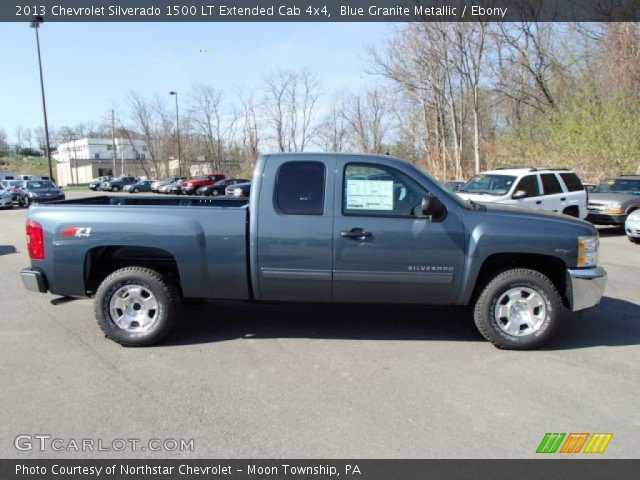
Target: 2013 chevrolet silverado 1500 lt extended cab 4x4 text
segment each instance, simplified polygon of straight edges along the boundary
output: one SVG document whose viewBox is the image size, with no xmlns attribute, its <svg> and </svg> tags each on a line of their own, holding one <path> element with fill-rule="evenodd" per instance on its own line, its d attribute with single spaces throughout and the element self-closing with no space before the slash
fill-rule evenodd
<svg viewBox="0 0 640 480">
<path fill-rule="evenodd" d="M 234 299 L 247 301 L 388 303 L 472 306 L 475 322 L 481 334 L 499 348 L 521 349 L 538 347 L 547 341 L 558 324 L 563 305 L 576 312 L 598 305 L 606 283 L 606 272 L 597 265 L 598 233 L 591 224 L 565 215 L 497 205 L 484 205 L 462 200 L 412 164 L 390 156 L 355 154 L 289 154 L 262 155 L 256 162 L 250 199 L 118 197 L 96 197 L 31 206 L 27 223 L 28 247 L 32 266 L 20 272 L 27 289 L 66 296 L 95 296 L 95 316 L 106 336 L 125 346 L 156 344 L 178 319 L 182 299 Z"/>
</svg>

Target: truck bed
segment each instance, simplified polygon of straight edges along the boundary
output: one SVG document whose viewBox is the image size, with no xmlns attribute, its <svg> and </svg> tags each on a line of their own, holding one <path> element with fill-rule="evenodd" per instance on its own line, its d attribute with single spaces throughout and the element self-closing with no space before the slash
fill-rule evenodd
<svg viewBox="0 0 640 480">
<path fill-rule="evenodd" d="M 241 207 L 247 205 L 249 201 L 247 197 L 224 197 L 178 196 L 174 195 L 162 197 L 154 196 L 135 195 L 125 196 L 112 196 L 102 195 L 47 203 L 47 205 L 105 205 L 170 206 L 196 206 L 229 207 Z"/>
</svg>

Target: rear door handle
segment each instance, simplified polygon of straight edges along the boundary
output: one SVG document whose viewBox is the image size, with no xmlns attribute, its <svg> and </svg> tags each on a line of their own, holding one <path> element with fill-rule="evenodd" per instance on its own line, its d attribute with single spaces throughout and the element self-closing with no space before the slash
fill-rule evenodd
<svg viewBox="0 0 640 480">
<path fill-rule="evenodd" d="M 562 201 L 566 201 L 566 197 L 561 197 L 560 201 L 561 200 Z"/>
<path fill-rule="evenodd" d="M 372 236 L 372 232 L 365 231 L 361 228 L 352 228 L 351 230 L 345 231 L 341 231 L 339 235 L 343 238 L 352 238 L 359 239 L 368 238 Z"/>
<path fill-rule="evenodd" d="M 534 202 L 539 205 L 543 203 L 542 202 L 541 200 L 537 200 L 539 201 Z"/>
</svg>

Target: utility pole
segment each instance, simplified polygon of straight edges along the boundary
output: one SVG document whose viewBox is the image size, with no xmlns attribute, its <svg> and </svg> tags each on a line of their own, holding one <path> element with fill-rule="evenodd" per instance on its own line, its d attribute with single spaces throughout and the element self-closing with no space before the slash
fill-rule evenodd
<svg viewBox="0 0 640 480">
<path fill-rule="evenodd" d="M 117 178 L 116 171 L 116 161 L 115 140 L 115 115 L 114 110 L 113 108 L 111 112 L 112 128 L 112 149 L 113 171 L 113 176 Z"/>
<path fill-rule="evenodd" d="M 36 34 L 36 38 L 38 58 L 42 102 L 44 118 L 45 142 L 45 146 L 47 155 L 49 175 L 51 181 L 55 182 L 52 169 L 51 148 L 50 148 L 48 124 L 46 106 L 44 85 L 39 38 L 39 34 L 38 33 L 40 24 L 45 20 L 40 16 L 35 16 L 30 24 L 31 28 L 34 28 Z"/>
<path fill-rule="evenodd" d="M 175 97 L 176 120 L 177 145 L 178 149 L 178 156 L 179 174 L 180 178 L 182 176 L 181 171 L 181 153 L 180 138 L 179 121 L 178 98 L 178 91 L 172 91 L 168 93 Z"/>
</svg>

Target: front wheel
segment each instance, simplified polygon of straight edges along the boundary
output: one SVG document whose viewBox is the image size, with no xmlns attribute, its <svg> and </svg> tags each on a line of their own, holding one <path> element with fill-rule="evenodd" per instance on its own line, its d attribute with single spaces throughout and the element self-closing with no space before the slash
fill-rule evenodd
<svg viewBox="0 0 640 480">
<path fill-rule="evenodd" d="M 213 197 L 214 196 L 218 196 L 219 194 L 218 190 L 214 189 L 212 192 Z"/>
<path fill-rule="evenodd" d="M 544 345 L 551 337 L 560 320 L 562 302 L 555 286 L 548 277 L 537 271 L 528 269 L 510 269 L 498 274 L 485 285 L 475 304 L 474 313 L 474 321 L 481 334 L 498 348 L 507 349 L 533 349 Z"/>
<path fill-rule="evenodd" d="M 113 186 L 112 188 L 112 192 L 118 192 L 118 190 L 119 190 L 117 186 Z"/>
<path fill-rule="evenodd" d="M 95 295 L 94 310 L 97 322 L 106 337 L 124 346 L 146 346 L 158 343 L 168 334 L 177 315 L 180 302 L 177 288 L 172 281 L 155 270 L 141 267 L 127 267 L 118 270 L 106 277 L 100 285 Z"/>
<path fill-rule="evenodd" d="M 23 202 L 24 209 L 25 208 L 29 208 L 30 204 L 30 200 L 29 197 L 24 197 Z"/>
</svg>

